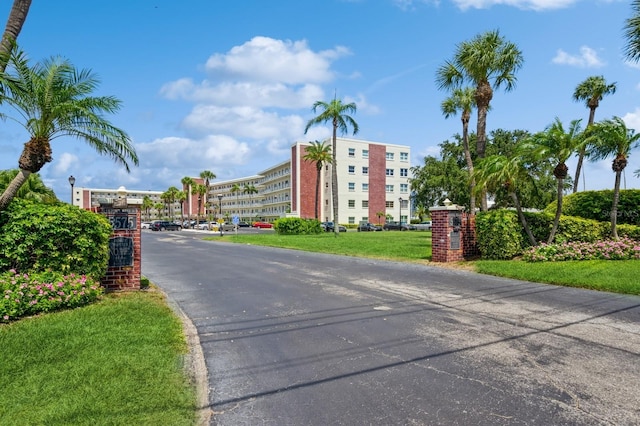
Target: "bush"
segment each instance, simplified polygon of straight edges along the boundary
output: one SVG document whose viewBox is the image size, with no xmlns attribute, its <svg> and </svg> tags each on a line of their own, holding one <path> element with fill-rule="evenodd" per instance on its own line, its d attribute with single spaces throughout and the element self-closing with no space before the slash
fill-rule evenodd
<svg viewBox="0 0 640 426">
<path fill-rule="evenodd" d="M 528 249 L 523 255 L 523 260 L 531 262 L 542 261 L 592 260 L 600 259 L 607 260 L 623 260 L 640 259 L 640 242 L 625 238 L 617 240 L 611 240 L 596 242 L 573 242 L 554 244 L 544 244 Z"/>
<path fill-rule="evenodd" d="M 555 243 L 579 241 L 586 242 L 594 242 L 607 238 L 609 224 L 602 222 L 563 215 L 560 219 L 558 228 L 554 238 Z M 547 241 L 553 224 L 554 216 L 546 211 L 541 213 L 525 212 L 524 214 L 528 224 L 537 242 L 543 243 Z M 522 234 L 526 247 L 530 245 L 523 228 Z"/>
<path fill-rule="evenodd" d="M 73 308 L 89 304 L 97 299 L 103 292 L 102 287 L 96 282 L 85 276 L 71 274 L 66 276 L 60 273 L 48 272 L 29 274 L 17 273 L 14 269 L 0 275 L 0 322 L 8 322 L 25 316 L 67 308 Z"/>
<path fill-rule="evenodd" d="M 562 214 L 570 216 L 575 216 L 599 221 L 610 222 L 610 215 L 613 199 L 613 190 L 601 190 L 599 191 L 584 191 L 568 195 L 563 198 L 563 205 Z M 631 224 L 640 226 L 640 190 L 636 189 L 629 190 L 621 190 L 617 210 L 618 208 L 617 224 Z M 549 205 L 544 211 L 555 214 L 556 203 L 554 202 Z"/>
<path fill-rule="evenodd" d="M 521 231 L 522 227 L 515 211 L 505 210 L 495 210 L 487 212 L 480 212 L 476 217 L 476 235 L 479 249 L 483 258 L 488 259 L 510 259 L 522 253 L 524 242 Z"/>
<path fill-rule="evenodd" d="M 102 216 L 67 204 L 47 205 L 16 199 L 10 203 L 6 210 L 0 213 L 0 270 L 14 269 L 22 273 L 40 272 L 49 270 L 67 274 L 75 273 L 81 275 L 86 275 L 98 281 L 104 275 L 107 269 L 109 256 L 108 240 L 112 231 L 108 220 Z"/>
<path fill-rule="evenodd" d="M 319 221 L 315 219 L 305 219 L 293 217 L 286 218 L 277 219 L 274 223 L 274 230 L 281 235 L 305 235 L 318 234 L 322 233 L 322 228 Z"/>
</svg>

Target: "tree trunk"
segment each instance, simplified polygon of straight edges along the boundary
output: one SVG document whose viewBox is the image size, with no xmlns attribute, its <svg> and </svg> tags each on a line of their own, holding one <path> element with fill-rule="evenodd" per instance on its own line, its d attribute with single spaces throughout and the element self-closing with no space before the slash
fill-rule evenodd
<svg viewBox="0 0 640 426">
<path fill-rule="evenodd" d="M 547 241 L 548 244 L 551 244 L 553 241 L 559 225 L 559 221 L 561 216 L 562 210 L 563 194 L 562 192 L 564 179 L 557 179 L 558 183 L 557 188 L 557 206 L 553 224 L 550 234 Z"/>
<path fill-rule="evenodd" d="M 612 206 L 610 215 L 611 223 L 611 234 L 614 239 L 618 239 L 617 228 L 617 208 L 619 200 L 620 184 L 622 170 L 616 172 Z"/>
<path fill-rule="evenodd" d="M 0 212 L 5 210 L 9 204 L 15 197 L 17 193 L 20 188 L 27 180 L 31 173 L 29 171 L 20 169 L 18 173 L 9 184 L 5 190 L 0 197 Z"/>
<path fill-rule="evenodd" d="M 319 205 L 320 187 L 321 171 L 322 165 L 320 162 L 318 167 L 317 168 L 316 184 L 315 205 L 314 209 L 315 215 L 315 219 L 317 220 L 319 216 Z"/>
<path fill-rule="evenodd" d="M 468 128 L 469 118 L 468 114 L 463 113 L 462 117 L 463 133 L 463 145 L 465 158 L 467 165 L 470 178 L 469 186 L 470 196 L 470 214 L 475 214 L 475 185 L 476 187 L 475 179 L 473 176 L 474 168 L 470 151 L 468 139 Z"/>
<path fill-rule="evenodd" d="M 475 95 L 477 108 L 477 130 L 476 134 L 477 140 L 476 145 L 477 149 L 476 151 L 478 159 L 482 159 L 485 158 L 486 143 L 486 121 L 487 113 L 492 96 L 492 88 L 488 82 L 484 82 L 477 86 Z M 481 211 L 488 211 L 488 207 L 486 185 L 481 192 Z"/>
<path fill-rule="evenodd" d="M 586 153 L 586 147 L 582 147 L 579 153 L 574 182 L 573 185 L 573 193 L 576 193 L 578 190 L 579 179 L 581 174 L 584 157 Z M 588 120 L 587 128 L 594 122 L 595 112 L 596 107 L 590 107 L 589 122 Z"/>
<path fill-rule="evenodd" d="M 513 201 L 516 208 L 517 213 L 521 223 L 527 235 L 532 246 L 537 246 L 537 242 L 530 229 L 527 222 L 522 210 L 519 200 L 515 192 L 510 192 L 509 194 Z"/>
<path fill-rule="evenodd" d="M 336 237 L 339 236 L 338 207 L 338 189 L 337 166 L 336 156 L 337 148 L 337 120 L 335 119 L 333 120 L 332 151 L 332 156 L 333 160 L 332 169 L 332 197 L 333 211 L 334 233 Z"/>
<path fill-rule="evenodd" d="M 5 54 L 9 52 L 13 42 L 16 41 L 26 20 L 32 0 L 14 0 L 5 28 L 0 45 L 0 54 L 4 53 Z M 7 64 L 5 60 L 0 60 L 0 72 L 4 72 Z"/>
</svg>

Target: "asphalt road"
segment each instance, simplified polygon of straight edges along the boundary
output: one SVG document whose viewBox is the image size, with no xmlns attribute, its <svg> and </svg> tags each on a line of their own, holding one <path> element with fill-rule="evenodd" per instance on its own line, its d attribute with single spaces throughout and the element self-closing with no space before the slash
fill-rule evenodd
<svg viewBox="0 0 640 426">
<path fill-rule="evenodd" d="M 197 328 L 209 376 L 209 399 L 213 425 L 640 425 L 640 298 L 503 279 L 449 269 L 201 240 L 195 232 L 144 232 L 142 242 L 142 271 L 180 306 Z"/>
</svg>

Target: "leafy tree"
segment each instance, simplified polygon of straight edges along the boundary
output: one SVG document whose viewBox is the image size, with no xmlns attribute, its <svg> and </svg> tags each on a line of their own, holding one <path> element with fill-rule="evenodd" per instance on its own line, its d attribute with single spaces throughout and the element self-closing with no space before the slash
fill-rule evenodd
<svg viewBox="0 0 640 426">
<path fill-rule="evenodd" d="M 443 101 L 441 105 L 442 111 L 446 118 L 455 115 L 459 112 L 461 113 L 462 131 L 462 141 L 467 168 L 470 176 L 473 176 L 473 161 L 469 144 L 469 138 L 468 127 L 471 113 L 476 104 L 474 89 L 467 87 L 465 88 L 457 88 L 453 90 L 451 96 Z M 476 206 L 475 203 L 475 179 L 469 178 L 469 211 L 474 215 Z"/>
<path fill-rule="evenodd" d="M 236 208 L 239 215 L 240 210 L 239 205 L 239 194 L 241 190 L 241 186 L 237 183 L 236 183 L 230 188 L 230 191 L 231 193 L 235 193 L 236 197 Z"/>
<path fill-rule="evenodd" d="M 512 199 L 520 221 L 530 242 L 534 246 L 538 244 L 529 227 L 520 202 L 518 195 L 519 190 L 523 183 L 531 179 L 526 162 L 526 153 L 522 152 L 522 155 L 517 155 L 510 158 L 504 155 L 493 155 L 479 161 L 476 166 L 474 173 L 477 183 L 485 186 L 490 191 L 498 187 L 504 187 Z"/>
<path fill-rule="evenodd" d="M 167 204 L 169 217 L 172 221 L 174 218 L 173 207 L 177 199 L 179 192 L 178 188 L 171 186 L 166 191 L 161 194 L 161 198 Z"/>
<path fill-rule="evenodd" d="M 59 202 L 54 191 L 43 183 L 38 173 L 32 173 L 27 179 L 17 192 L 16 198 L 25 199 L 43 203 L 51 204 Z M 5 189 L 20 171 L 16 169 L 0 171 L 0 191 L 4 191 Z"/>
<path fill-rule="evenodd" d="M 337 147 L 337 132 L 339 129 L 343 135 L 347 133 L 350 126 L 353 135 L 357 134 L 359 130 L 358 123 L 348 114 L 357 112 L 357 107 L 355 103 L 343 104 L 341 101 L 334 98 L 330 103 L 319 101 L 315 102 L 312 109 L 314 113 L 319 109 L 321 113 L 307 122 L 305 129 L 305 135 L 310 127 L 319 124 L 323 124 L 328 122 L 332 122 L 332 193 L 333 221 L 336 225 L 339 224 L 338 211 L 338 190 L 337 167 L 336 157 Z M 339 227 L 335 226 L 334 231 L 336 238 L 339 234 Z"/>
<path fill-rule="evenodd" d="M 207 192 L 207 187 L 202 184 L 196 183 L 191 186 L 191 194 L 197 196 L 198 205 L 198 209 L 196 217 L 196 227 L 200 223 L 199 221 L 201 216 L 202 210 L 203 198 Z"/>
<path fill-rule="evenodd" d="M 153 208 L 157 210 L 159 219 L 162 218 L 162 211 L 164 210 L 165 206 L 166 205 L 160 202 L 158 202 L 153 205 Z"/>
<path fill-rule="evenodd" d="M 32 0 L 14 0 L 12 6 L 0 44 L 0 72 L 4 72 L 6 68 L 7 64 L 6 56 L 10 51 L 17 40 L 23 26 L 26 20 Z"/>
<path fill-rule="evenodd" d="M 8 60 L 9 73 L 0 73 L 1 101 L 14 109 L 18 117 L 9 117 L 22 125 L 29 134 L 31 139 L 25 144 L 18 163 L 20 171 L 5 190 L 0 197 L 0 211 L 4 210 L 31 173 L 37 173 L 44 165 L 52 160 L 51 140 L 63 136 L 70 136 L 86 142 L 100 154 L 108 155 L 129 170 L 128 160 L 137 166 L 138 158 L 127 134 L 122 130 L 115 127 L 102 116 L 106 113 L 113 113 L 119 110 L 121 102 L 116 98 L 108 96 L 89 96 L 97 88 L 98 80 L 89 70 L 77 70 L 66 60 L 55 58 L 49 59 L 30 67 L 24 53 L 16 47 L 10 53 Z"/>
<path fill-rule="evenodd" d="M 324 164 L 329 163 L 332 161 L 331 147 L 323 142 L 322 143 L 316 140 L 309 145 L 305 150 L 306 153 L 302 159 L 315 163 L 317 173 L 316 178 L 315 205 L 314 209 L 315 215 L 315 219 L 318 219 L 319 211 L 320 187 L 321 172 Z"/>
<path fill-rule="evenodd" d="M 573 99 L 578 102 L 583 101 L 590 110 L 587 127 L 594 123 L 595 111 L 599 105 L 599 103 L 605 95 L 614 94 L 616 90 L 616 83 L 607 84 L 603 76 L 591 76 L 579 84 L 576 88 L 573 95 Z M 576 193 L 578 189 L 579 180 L 582 168 L 584 157 L 586 153 L 586 146 L 583 145 L 579 151 L 578 159 L 573 186 L 573 192 Z"/>
<path fill-rule="evenodd" d="M 580 120 L 572 120 L 566 132 L 560 119 L 556 117 L 555 121 L 542 132 L 535 135 L 525 144 L 525 148 L 531 150 L 538 160 L 551 160 L 554 165 L 553 174 L 557 181 L 557 205 L 553 225 L 547 243 L 552 243 L 559 225 L 560 218 L 562 211 L 562 205 L 564 185 L 564 181 L 567 177 L 568 173 L 568 167 L 565 162 L 578 151 L 582 152 L 583 142 L 583 137 L 580 125 Z"/>
<path fill-rule="evenodd" d="M 617 228 L 617 210 L 619 199 L 621 175 L 628 163 L 627 159 L 631 151 L 639 145 L 640 135 L 635 133 L 634 129 L 628 129 L 623 120 L 619 117 L 614 117 L 611 119 L 596 123 L 589 128 L 587 140 L 593 148 L 589 154 L 590 161 L 596 161 L 608 158 L 614 156 L 612 163 L 612 169 L 615 173 L 615 178 L 613 200 L 610 217 L 611 217 L 611 233 L 614 238 L 618 239 Z"/>
<path fill-rule="evenodd" d="M 463 42 L 458 45 L 453 59 L 438 68 L 436 75 L 436 82 L 439 89 L 449 90 L 461 87 L 468 83 L 475 87 L 475 100 L 478 113 L 477 121 L 476 142 L 477 157 L 481 159 L 485 157 L 486 141 L 486 118 L 493 95 L 493 90 L 504 86 L 506 92 L 514 89 L 516 80 L 515 72 L 521 68 L 524 60 L 521 52 L 514 43 L 509 42 L 500 35 L 498 29 L 479 34 L 470 41 Z M 486 194 L 482 190 L 481 207 L 483 211 L 487 211 L 487 203 Z"/>
<path fill-rule="evenodd" d="M 207 206 L 209 205 L 210 185 L 210 181 L 216 178 L 216 175 L 212 172 L 208 170 L 205 170 L 200 173 L 200 179 L 201 177 L 204 181 L 204 185 L 206 189 L 204 202 L 205 200 L 205 216 L 207 216 Z"/>
<path fill-rule="evenodd" d="M 243 188 L 243 193 L 249 195 L 251 213 L 253 213 L 253 206 L 252 197 L 253 195 L 258 193 L 258 189 L 252 184 L 245 184 Z"/>
<path fill-rule="evenodd" d="M 624 48 L 624 54 L 629 61 L 636 62 L 640 61 L 640 0 L 631 0 L 632 16 L 625 21 L 624 32 L 624 36 L 627 42 L 626 46 Z"/>
</svg>

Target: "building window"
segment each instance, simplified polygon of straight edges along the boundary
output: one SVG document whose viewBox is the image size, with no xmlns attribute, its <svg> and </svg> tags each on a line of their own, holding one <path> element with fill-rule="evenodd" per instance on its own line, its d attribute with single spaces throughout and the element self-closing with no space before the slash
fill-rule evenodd
<svg viewBox="0 0 640 426">
<path fill-rule="evenodd" d="M 369 157 L 369 150 L 364 150 L 363 148 L 362 153 L 362 158 L 364 159 L 368 159 Z"/>
<path fill-rule="evenodd" d="M 369 207 L 369 203 L 368 200 L 362 200 L 362 208 L 367 208 Z"/>
<path fill-rule="evenodd" d="M 355 200 L 348 200 L 348 207 L 351 208 L 355 208 Z"/>
<path fill-rule="evenodd" d="M 386 160 L 394 160 L 394 153 L 390 152 L 386 152 Z"/>
<path fill-rule="evenodd" d="M 327 164 L 325 167 L 326 172 L 327 171 L 329 170 L 329 166 Z"/>
<path fill-rule="evenodd" d="M 348 223 L 351 224 L 355 224 L 355 217 L 348 217 Z"/>
<path fill-rule="evenodd" d="M 355 157 L 355 148 L 348 148 L 348 156 L 351 157 Z"/>
<path fill-rule="evenodd" d="M 365 222 L 369 222 L 368 216 L 364 216 L 360 219 Z"/>
<path fill-rule="evenodd" d="M 325 188 L 328 188 L 329 187 L 329 183 L 327 181 L 325 184 Z"/>
<path fill-rule="evenodd" d="M 364 175 L 368 175 L 369 173 L 368 174 L 369 170 L 369 167 L 363 166 L 362 169 L 362 174 Z"/>
<path fill-rule="evenodd" d="M 408 158 L 409 156 L 407 152 L 401 152 L 400 155 L 400 161 L 408 161 Z"/>
<path fill-rule="evenodd" d="M 408 193 L 408 184 L 400 184 L 400 192 L 403 193 Z"/>
<path fill-rule="evenodd" d="M 369 188 L 369 184 L 367 183 L 363 183 L 362 186 L 362 191 L 364 192 L 368 192 Z"/>
<path fill-rule="evenodd" d="M 348 173 L 351 174 L 355 174 L 355 166 L 353 165 L 349 165 L 348 168 Z"/>
<path fill-rule="evenodd" d="M 394 201 L 386 201 L 385 203 L 385 207 L 388 208 L 393 208 L 394 206 Z"/>
<path fill-rule="evenodd" d="M 355 183 L 353 182 L 349 182 L 348 185 L 348 190 L 351 191 L 355 191 Z"/>
<path fill-rule="evenodd" d="M 385 174 L 386 172 L 386 176 L 391 177 L 389 176 L 394 176 L 394 170 L 392 169 L 386 169 Z"/>
<path fill-rule="evenodd" d="M 394 185 L 385 185 L 385 189 L 387 193 L 393 193 L 394 191 Z"/>
<path fill-rule="evenodd" d="M 400 171 L 400 176 L 403 177 L 408 177 L 408 169 L 406 168 L 401 168 Z"/>
</svg>

